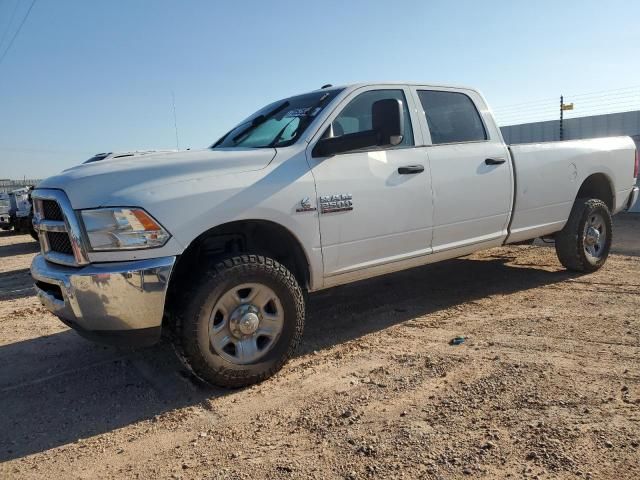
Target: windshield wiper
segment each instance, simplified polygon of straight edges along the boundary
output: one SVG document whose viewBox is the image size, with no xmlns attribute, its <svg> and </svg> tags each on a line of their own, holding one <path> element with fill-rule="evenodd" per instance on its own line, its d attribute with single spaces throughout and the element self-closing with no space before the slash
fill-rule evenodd
<svg viewBox="0 0 640 480">
<path fill-rule="evenodd" d="M 326 100 L 330 95 L 327 91 L 313 106 L 308 108 L 303 117 L 306 121 L 313 115 L 315 116 L 313 112 L 320 107 L 321 107 Z M 275 147 L 279 142 L 286 129 L 293 120 L 293 119 L 285 125 L 278 133 L 272 142 L 267 146 L 271 147 Z M 301 120 L 296 130 L 292 135 L 292 138 L 295 138 L 296 134 L 302 124 Z"/>
<path fill-rule="evenodd" d="M 269 143 L 268 147 L 274 147 L 279 143 L 282 136 L 291 123 L 295 120 L 295 116 L 294 118 L 285 124 L 285 126 L 278 132 L 273 141 Z M 299 127 L 293 132 L 292 137 L 295 137 L 296 134 Z"/>
<path fill-rule="evenodd" d="M 239 139 L 245 136 L 257 127 L 265 122 L 274 116 L 285 108 L 289 106 L 289 101 L 285 101 L 266 114 L 262 114 L 258 116 L 253 119 L 250 125 L 245 128 L 233 137 L 232 141 L 237 144 Z"/>
</svg>

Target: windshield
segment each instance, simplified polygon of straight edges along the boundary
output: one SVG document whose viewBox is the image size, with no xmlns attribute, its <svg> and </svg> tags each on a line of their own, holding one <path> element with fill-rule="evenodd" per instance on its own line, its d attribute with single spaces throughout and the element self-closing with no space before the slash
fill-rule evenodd
<svg viewBox="0 0 640 480">
<path fill-rule="evenodd" d="M 281 147 L 295 143 L 308 126 L 331 100 L 335 98 L 342 90 L 337 88 L 330 90 L 322 90 L 277 101 L 266 106 L 249 117 L 231 130 L 215 143 L 211 148 L 231 148 L 235 147 L 252 148 Z"/>
</svg>

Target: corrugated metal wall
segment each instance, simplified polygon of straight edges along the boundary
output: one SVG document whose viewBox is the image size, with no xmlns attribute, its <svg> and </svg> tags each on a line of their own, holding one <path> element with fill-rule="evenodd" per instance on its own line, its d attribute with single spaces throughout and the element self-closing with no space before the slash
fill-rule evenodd
<svg viewBox="0 0 640 480">
<path fill-rule="evenodd" d="M 624 135 L 635 136 L 640 135 L 640 111 L 627 112 L 567 119 L 563 121 L 564 140 Z M 555 141 L 559 140 L 559 120 L 547 121 L 500 127 L 506 142 L 510 144 Z"/>
<path fill-rule="evenodd" d="M 640 149 L 640 111 L 633 111 L 611 114 L 565 119 L 563 123 L 564 135 L 564 140 L 593 138 L 625 135 L 632 136 Z M 559 120 L 547 121 L 500 127 L 506 143 L 511 144 L 540 142 L 559 141 Z M 640 199 L 630 211 L 640 212 Z M 640 185 L 640 178 L 638 184 Z"/>
</svg>

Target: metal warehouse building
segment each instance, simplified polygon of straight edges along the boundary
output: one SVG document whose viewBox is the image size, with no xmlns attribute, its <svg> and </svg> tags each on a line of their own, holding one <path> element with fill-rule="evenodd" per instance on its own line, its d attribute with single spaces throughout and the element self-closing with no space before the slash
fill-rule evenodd
<svg viewBox="0 0 640 480">
<path fill-rule="evenodd" d="M 626 112 L 566 119 L 563 122 L 563 132 L 564 140 L 595 138 L 599 137 L 627 135 L 633 137 L 640 149 L 640 111 Z M 556 141 L 560 140 L 559 120 L 554 120 L 546 121 L 500 127 L 506 143 L 511 144 Z M 640 212 L 640 199 L 630 211 Z"/>
</svg>

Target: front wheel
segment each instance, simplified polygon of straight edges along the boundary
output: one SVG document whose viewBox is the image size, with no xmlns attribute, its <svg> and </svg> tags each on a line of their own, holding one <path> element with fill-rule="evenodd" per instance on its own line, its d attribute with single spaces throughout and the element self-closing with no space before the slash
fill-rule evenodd
<svg viewBox="0 0 640 480">
<path fill-rule="evenodd" d="M 257 255 L 243 255 L 219 262 L 209 270 L 197 284 L 183 314 L 179 315 L 176 343 L 178 351 L 196 376 L 210 383 L 225 387 L 240 387 L 254 384 L 275 374 L 293 354 L 302 336 L 305 314 L 303 294 L 293 274 L 275 260 Z"/>
<path fill-rule="evenodd" d="M 567 269 L 582 272 L 594 272 L 603 266 L 607 259 L 610 250 L 612 239 L 612 220 L 610 212 L 606 204 L 600 200 L 580 198 L 575 202 L 568 221 L 563 230 L 556 234 L 555 245 L 557 255 L 560 261 Z"/>
</svg>

